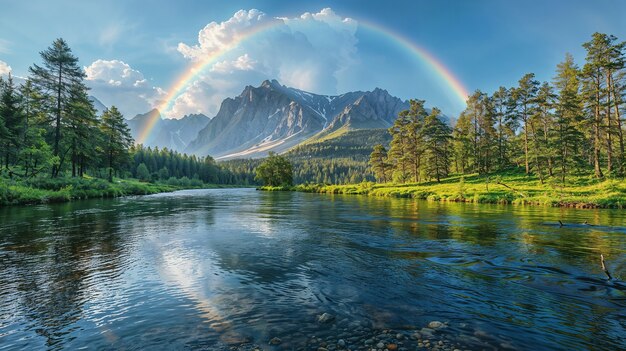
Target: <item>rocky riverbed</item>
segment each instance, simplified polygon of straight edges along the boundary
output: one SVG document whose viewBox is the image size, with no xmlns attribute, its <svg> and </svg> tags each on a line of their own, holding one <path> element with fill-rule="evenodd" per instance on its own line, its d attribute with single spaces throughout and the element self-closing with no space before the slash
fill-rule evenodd
<svg viewBox="0 0 626 351">
<path fill-rule="evenodd" d="M 512 345 L 497 339 L 480 330 L 473 330 L 462 324 L 457 328 L 450 328 L 449 322 L 432 321 L 422 327 L 412 326 L 390 329 L 383 329 L 371 327 L 367 322 L 352 322 L 347 319 L 337 321 L 333 315 L 326 313 L 317 316 L 317 323 L 319 327 L 317 335 L 304 336 L 300 335 L 277 335 L 263 343 L 245 343 L 223 347 L 222 350 L 239 351 L 282 350 L 315 351 L 419 351 L 423 350 L 442 351 L 461 351 L 481 349 L 496 350 L 515 350 Z"/>
</svg>

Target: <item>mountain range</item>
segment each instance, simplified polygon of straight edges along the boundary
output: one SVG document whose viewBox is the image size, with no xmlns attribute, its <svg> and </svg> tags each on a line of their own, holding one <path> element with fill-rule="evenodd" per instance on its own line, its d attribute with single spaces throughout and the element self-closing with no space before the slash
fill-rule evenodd
<svg viewBox="0 0 626 351">
<path fill-rule="evenodd" d="M 140 140 L 141 133 L 152 125 L 150 132 L 142 142 L 145 146 L 162 148 L 166 147 L 171 150 L 182 152 L 187 148 L 189 143 L 197 137 L 199 131 L 206 127 L 210 120 L 208 117 L 202 114 L 195 114 L 187 115 L 180 119 L 163 119 L 160 113 L 156 108 L 144 114 L 140 114 L 127 121 L 131 134 L 135 140 Z"/>
<path fill-rule="evenodd" d="M 180 119 L 163 119 L 159 111 L 154 109 L 144 114 L 140 114 L 127 121 L 135 140 L 139 139 L 141 133 L 155 121 L 150 133 L 143 142 L 144 146 L 160 147 L 201 156 L 210 155 L 218 159 L 249 158 L 265 157 L 270 151 L 282 153 L 298 145 L 324 140 L 348 131 L 361 130 L 371 130 L 376 133 L 385 133 L 397 117 L 399 112 L 408 109 L 410 103 L 391 95 L 385 90 L 378 88 L 371 91 L 356 91 L 338 95 L 320 95 L 282 85 L 276 80 L 264 80 L 259 87 L 246 86 L 239 96 L 224 99 L 217 114 L 212 118 L 199 114 L 185 116 Z M 104 106 L 97 99 L 93 99 L 99 110 Z"/>
<path fill-rule="evenodd" d="M 188 145 L 184 152 L 202 155 L 211 155 L 219 159 L 264 157 L 270 151 L 283 152 L 312 138 L 316 138 L 342 128 L 351 130 L 360 129 L 377 129 L 390 127 L 400 111 L 408 108 L 408 102 L 392 96 L 387 91 L 378 88 L 367 92 L 358 91 L 334 96 L 320 95 L 285 86 L 274 80 L 266 80 L 258 87 L 247 86 L 238 97 L 224 99 L 217 114 L 198 134 L 197 138 Z"/>
</svg>

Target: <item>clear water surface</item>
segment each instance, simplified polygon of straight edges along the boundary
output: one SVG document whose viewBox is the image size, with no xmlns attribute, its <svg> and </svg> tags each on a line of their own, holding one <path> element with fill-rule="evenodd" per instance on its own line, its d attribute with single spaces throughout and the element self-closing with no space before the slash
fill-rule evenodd
<svg viewBox="0 0 626 351">
<path fill-rule="evenodd" d="M 245 189 L 183 191 L 150 196 L 0 209 L 0 350 L 27 349 L 221 349 L 249 341 L 265 349 L 299 349 L 311 335 L 332 335 L 341 320 L 373 328 L 419 329 L 433 320 L 447 322 L 446 332 L 472 349 L 565 350 L 626 350 L 626 284 L 620 281 L 626 278 L 626 210 L 582 210 L 535 207 L 432 203 L 412 200 L 291 193 L 271 193 Z M 608 282 L 599 266 L 599 253 L 603 253 L 616 281 Z M 319 324 L 315 317 L 326 311 L 336 316 L 337 323 Z M 284 343 L 275 347 L 267 344 L 272 337 L 280 337 Z M 567 224 L 559 229 L 558 219 Z M 593 226 L 581 225 L 586 219 Z"/>
</svg>

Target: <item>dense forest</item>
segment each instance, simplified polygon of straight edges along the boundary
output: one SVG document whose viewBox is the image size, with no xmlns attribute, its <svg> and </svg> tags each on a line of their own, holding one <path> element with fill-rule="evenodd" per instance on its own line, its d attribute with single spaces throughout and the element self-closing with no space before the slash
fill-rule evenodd
<svg viewBox="0 0 626 351">
<path fill-rule="evenodd" d="M 132 177 L 145 181 L 150 181 L 155 182 L 162 181 L 174 185 L 183 185 L 187 181 L 199 181 L 210 184 L 229 184 L 246 185 L 253 184 L 246 176 L 246 172 L 236 173 L 217 164 L 211 156 L 199 157 L 192 155 L 182 154 L 176 151 L 169 150 L 166 148 L 161 149 L 155 148 L 146 148 L 142 145 L 132 146 L 130 150 L 133 162 L 130 168 Z"/>
<path fill-rule="evenodd" d="M 116 107 L 112 106 L 99 115 L 88 95 L 88 89 L 84 83 L 85 74 L 64 39 L 56 39 L 52 45 L 41 53 L 42 65 L 34 64 L 29 68 L 29 75 L 23 84 L 17 86 L 10 74 L 7 79 L 0 78 L 0 158 L 1 162 L 0 177 L 8 181 L 24 181 L 32 187 L 49 185 L 47 178 L 57 179 L 94 177 L 106 179 L 111 183 L 114 176 L 121 178 L 134 177 L 147 182 L 163 182 L 171 185 L 198 186 L 204 183 L 219 184 L 244 184 L 244 179 L 217 165 L 211 157 L 199 157 L 186 155 L 164 149 L 153 149 L 135 146 L 124 117 Z M 56 189 L 66 183 L 60 180 L 55 183 Z"/>
<path fill-rule="evenodd" d="M 419 182 L 423 180 L 439 180 L 452 172 L 463 174 L 477 173 L 485 175 L 517 168 L 527 174 L 537 176 L 542 183 L 549 179 L 565 185 L 568 176 L 592 175 L 597 178 L 626 176 L 626 159 L 623 122 L 624 100 L 626 92 L 625 43 L 610 35 L 594 33 L 590 41 L 582 44 L 587 53 L 585 65 L 579 67 L 570 54 L 566 54 L 564 60 L 557 65 L 555 75 L 551 82 L 539 82 L 533 73 L 525 74 L 514 87 L 502 87 L 490 94 L 478 90 L 469 97 L 466 110 L 462 111 L 453 129 L 442 123 L 437 108 L 427 114 L 422 100 L 412 100 L 410 110 L 402 112 L 389 131 L 392 137 L 391 145 L 378 144 L 370 156 L 370 164 L 379 182 Z"/>
<path fill-rule="evenodd" d="M 294 172 L 293 181 L 297 184 L 310 183 L 333 184 L 358 183 L 364 181 L 374 181 L 374 175 L 368 164 L 369 156 L 373 149 L 373 145 L 380 143 L 388 145 L 392 138 L 385 129 L 351 130 L 344 128 L 329 135 L 325 135 L 297 146 L 283 155 L 292 163 Z M 219 162 L 220 166 L 229 171 L 236 177 L 243 180 L 240 184 L 260 184 L 255 179 L 255 169 L 264 160 L 254 159 L 238 159 Z"/>
</svg>

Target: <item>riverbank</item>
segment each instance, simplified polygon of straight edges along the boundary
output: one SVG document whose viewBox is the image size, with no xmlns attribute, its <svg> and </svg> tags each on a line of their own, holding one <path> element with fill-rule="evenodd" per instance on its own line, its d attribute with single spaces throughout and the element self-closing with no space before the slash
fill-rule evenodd
<svg viewBox="0 0 626 351">
<path fill-rule="evenodd" d="M 626 208 L 626 181 L 619 179 L 610 179 L 598 180 L 591 176 L 582 176 L 569 178 L 564 185 L 552 179 L 546 180 L 542 183 L 537 176 L 527 176 L 522 173 L 505 173 L 494 176 L 479 176 L 478 174 L 461 176 L 453 176 L 439 182 L 407 183 L 403 184 L 366 182 L 357 184 L 337 185 L 309 184 L 303 184 L 290 187 L 262 187 L 258 189 L 269 191 L 293 191 L 332 194 L 356 194 L 370 196 L 423 199 L 431 201 L 506 204 L 540 205 L 558 207 L 591 208 Z"/>
<path fill-rule="evenodd" d="M 176 185 L 161 183 L 152 183 L 144 182 L 134 179 L 116 179 L 111 183 L 104 179 L 92 178 L 59 178 L 55 179 L 42 178 L 38 179 L 20 182 L 0 178 L 0 206 L 23 205 L 66 202 L 75 200 L 95 198 L 111 198 L 135 195 L 148 195 L 186 189 L 223 188 L 231 186 L 200 183 L 196 182 L 185 185 Z"/>
</svg>

